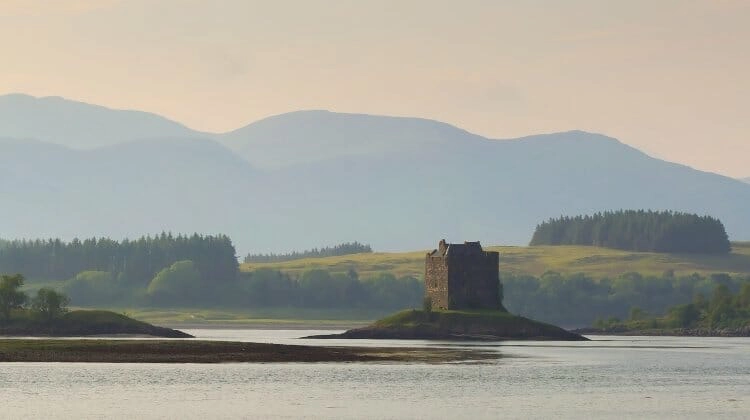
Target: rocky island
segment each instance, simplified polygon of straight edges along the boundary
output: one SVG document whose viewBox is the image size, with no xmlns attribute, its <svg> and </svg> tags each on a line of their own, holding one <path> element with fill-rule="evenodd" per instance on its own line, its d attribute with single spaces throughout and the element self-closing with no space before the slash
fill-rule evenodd
<svg viewBox="0 0 750 420">
<path fill-rule="evenodd" d="M 479 242 L 465 242 L 461 244 L 450 244 L 441 239 L 436 249 L 426 254 L 425 265 L 425 306 L 423 310 L 407 310 L 378 321 L 367 327 L 350 330 L 341 334 L 319 335 L 310 338 L 383 339 L 471 340 L 588 340 L 584 337 L 558 327 L 511 314 L 502 306 L 502 289 L 499 279 L 499 252 L 483 251 Z"/>
</svg>

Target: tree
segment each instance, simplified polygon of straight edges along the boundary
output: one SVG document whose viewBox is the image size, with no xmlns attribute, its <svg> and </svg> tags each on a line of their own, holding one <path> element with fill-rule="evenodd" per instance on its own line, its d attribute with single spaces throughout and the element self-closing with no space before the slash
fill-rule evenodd
<svg viewBox="0 0 750 420">
<path fill-rule="evenodd" d="M 26 302 L 28 297 L 25 293 L 19 290 L 24 283 L 24 276 L 17 274 L 12 276 L 4 275 L 0 278 L 0 312 L 6 321 L 10 316 L 11 310 L 21 308 Z"/>
<path fill-rule="evenodd" d="M 738 295 L 738 306 L 741 308 L 746 308 L 750 309 L 750 282 L 745 282 L 742 286 Z"/>
<path fill-rule="evenodd" d="M 700 311 L 697 309 L 695 304 L 682 304 L 684 305 L 679 305 L 669 308 L 669 315 L 672 321 L 674 327 L 683 328 L 691 327 L 696 322 L 700 319 Z"/>
<path fill-rule="evenodd" d="M 330 247 L 316 248 L 300 252 L 296 251 L 284 254 L 248 254 L 244 259 L 244 263 L 273 262 L 277 262 L 288 261 L 306 258 L 316 258 L 347 255 L 363 253 L 372 253 L 373 251 L 370 245 L 362 244 L 356 241 L 344 243 Z"/>
<path fill-rule="evenodd" d="M 147 293 L 153 298 L 165 303 L 182 303 L 189 300 L 197 298 L 203 293 L 200 274 L 193 261 L 187 260 L 176 262 L 169 267 L 162 270 L 155 276 L 148 286 Z"/>
<path fill-rule="evenodd" d="M 630 314 L 629 319 L 632 321 L 640 320 L 646 318 L 647 314 L 640 308 L 635 306 L 630 309 Z"/>
<path fill-rule="evenodd" d="M 423 300 L 423 310 L 426 314 L 430 314 L 432 311 L 432 301 L 431 297 L 427 296 L 425 296 Z"/>
<path fill-rule="evenodd" d="M 45 320 L 50 321 L 60 316 L 68 311 L 69 298 L 64 294 L 56 291 L 50 288 L 40 288 L 32 301 L 31 306 L 32 310 L 40 315 Z"/>
<path fill-rule="evenodd" d="M 120 293 L 119 285 L 111 272 L 99 271 L 85 271 L 80 273 L 65 283 L 64 290 L 78 305 L 97 304 L 112 302 Z"/>
<path fill-rule="evenodd" d="M 708 216 L 668 211 L 620 210 L 591 215 L 570 217 L 564 216 L 557 219 L 551 219 L 538 225 L 531 241 L 531 245 L 590 245 L 639 251 L 682 253 L 728 254 L 732 249 L 725 229 L 720 220 Z"/>
</svg>

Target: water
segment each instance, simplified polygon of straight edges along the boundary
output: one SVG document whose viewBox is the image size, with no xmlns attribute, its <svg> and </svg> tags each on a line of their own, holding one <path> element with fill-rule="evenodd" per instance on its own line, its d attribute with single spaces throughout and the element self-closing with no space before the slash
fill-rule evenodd
<svg viewBox="0 0 750 420">
<path fill-rule="evenodd" d="M 365 363 L 172 365 L 168 364 L 140 364 L 0 363 L 0 417 L 8 418 L 456 418 L 750 418 L 750 338 L 599 337 L 594 342 L 535 342 L 461 343 L 457 345 L 499 351 L 503 358 L 488 363 L 430 364 Z M 298 330 L 188 330 L 200 338 L 300 344 L 419 346 L 454 346 L 458 344 L 405 341 L 300 340 L 296 337 L 323 332 Z"/>
</svg>

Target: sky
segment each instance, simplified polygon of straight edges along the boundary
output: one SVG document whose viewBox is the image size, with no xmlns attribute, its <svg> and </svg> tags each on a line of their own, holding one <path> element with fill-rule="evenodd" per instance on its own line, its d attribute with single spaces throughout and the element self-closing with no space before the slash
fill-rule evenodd
<svg viewBox="0 0 750 420">
<path fill-rule="evenodd" d="M 0 92 L 62 97 L 118 108 L 151 111 L 204 131 L 225 132 L 274 114 L 305 109 L 420 117 L 444 121 L 493 139 L 577 129 L 607 134 L 659 158 L 734 177 L 750 175 L 750 0 L 565 0 L 490 1 L 388 0 L 275 0 L 0 0 Z"/>
</svg>

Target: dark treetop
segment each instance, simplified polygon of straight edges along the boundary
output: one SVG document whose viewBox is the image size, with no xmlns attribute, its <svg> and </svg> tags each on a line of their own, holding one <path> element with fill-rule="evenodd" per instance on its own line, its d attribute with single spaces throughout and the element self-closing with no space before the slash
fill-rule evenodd
<svg viewBox="0 0 750 420">
<path fill-rule="evenodd" d="M 727 254 L 732 250 L 724 225 L 718 219 L 707 216 L 668 211 L 621 210 L 614 212 L 607 212 L 591 215 L 571 217 L 564 216 L 557 219 L 553 219 L 538 225 L 531 241 L 531 245 L 579 245 L 598 246 L 644 252 Z"/>
</svg>

